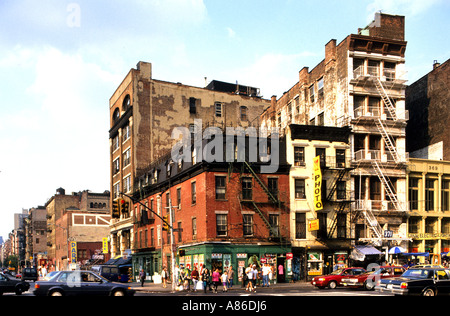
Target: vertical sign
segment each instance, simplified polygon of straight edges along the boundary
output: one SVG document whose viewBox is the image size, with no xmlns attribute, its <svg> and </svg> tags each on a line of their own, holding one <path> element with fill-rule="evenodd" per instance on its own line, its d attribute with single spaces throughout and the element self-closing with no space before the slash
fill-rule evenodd
<svg viewBox="0 0 450 316">
<path fill-rule="evenodd" d="M 77 242 L 73 241 L 71 242 L 70 243 L 71 254 L 70 257 L 70 262 L 76 264 L 77 262 Z"/>
<path fill-rule="evenodd" d="M 102 249 L 103 254 L 105 254 L 109 253 L 108 244 L 108 238 L 106 237 L 102 239 Z"/>
<path fill-rule="evenodd" d="M 323 209 L 322 198 L 321 200 L 322 190 L 322 175 L 320 165 L 320 156 L 318 156 L 314 158 L 314 207 L 315 211 L 318 211 Z"/>
</svg>

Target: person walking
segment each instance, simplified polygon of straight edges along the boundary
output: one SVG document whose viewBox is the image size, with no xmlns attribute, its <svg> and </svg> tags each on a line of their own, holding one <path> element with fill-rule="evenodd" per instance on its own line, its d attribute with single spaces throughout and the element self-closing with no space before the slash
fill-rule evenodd
<svg viewBox="0 0 450 316">
<path fill-rule="evenodd" d="M 227 272 L 228 280 L 228 288 L 232 289 L 233 283 L 234 273 L 232 265 L 230 265 Z"/>
<path fill-rule="evenodd" d="M 168 275 L 167 268 L 165 267 L 163 267 L 163 269 L 161 273 L 161 277 L 163 285 L 163 288 L 166 288 L 167 287 L 167 283 Z"/>
<path fill-rule="evenodd" d="M 193 283 L 193 291 L 196 292 L 197 290 L 197 286 L 199 279 L 199 274 L 196 267 L 194 266 L 193 270 L 191 274 L 191 278 Z"/>
<path fill-rule="evenodd" d="M 253 265 L 252 270 L 252 276 L 253 274 L 252 283 L 253 292 L 257 293 L 256 292 L 256 283 L 258 276 L 258 271 L 256 265 Z"/>
<path fill-rule="evenodd" d="M 202 272 L 201 279 L 203 283 L 204 294 L 205 292 L 206 294 L 207 288 L 208 286 L 211 291 L 210 283 L 210 279 L 211 275 L 209 270 L 206 268 L 204 268 Z"/>
<path fill-rule="evenodd" d="M 227 271 L 224 271 L 224 272 L 221 277 L 221 279 L 223 287 L 223 292 L 227 292 L 228 291 L 227 287 L 228 281 Z"/>
<path fill-rule="evenodd" d="M 142 288 L 144 285 L 145 279 L 146 273 L 145 275 L 144 269 L 141 269 L 139 273 L 140 283 Z"/>
<path fill-rule="evenodd" d="M 253 289 L 253 280 L 252 282 L 253 276 L 252 266 L 253 265 L 249 264 L 245 271 L 247 281 L 246 290 L 251 292 Z"/>
<path fill-rule="evenodd" d="M 217 293 L 217 289 L 219 284 L 220 284 L 220 274 L 218 269 L 217 269 L 213 272 L 212 277 L 212 279 L 214 291 L 214 293 Z"/>
<path fill-rule="evenodd" d="M 268 264 L 267 263 L 263 265 L 262 272 L 262 278 L 263 282 L 262 286 L 265 287 L 269 287 L 269 275 L 270 269 Z"/>
</svg>

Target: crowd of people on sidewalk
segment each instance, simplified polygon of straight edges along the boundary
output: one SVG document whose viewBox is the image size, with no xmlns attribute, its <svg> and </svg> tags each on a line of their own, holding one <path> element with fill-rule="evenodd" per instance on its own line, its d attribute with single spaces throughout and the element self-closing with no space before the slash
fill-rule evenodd
<svg viewBox="0 0 450 316">
<path fill-rule="evenodd" d="M 187 266 L 181 265 L 175 267 L 176 291 L 191 291 L 193 292 L 202 291 L 206 294 L 208 290 L 214 293 L 218 293 L 219 288 L 222 287 L 222 292 L 226 292 L 233 287 L 235 279 L 235 272 L 232 266 L 227 267 L 222 271 L 216 268 L 211 270 L 206 267 L 201 267 L 199 271 L 195 265 L 191 271 Z M 264 264 L 258 267 L 254 264 L 249 264 L 248 266 L 239 277 L 245 290 L 251 292 L 256 292 L 256 286 L 262 279 L 262 287 L 269 287 L 273 276 L 273 268 L 268 264 Z M 161 274 L 161 280 L 164 288 L 166 288 L 169 278 L 169 274 L 166 267 L 163 267 Z M 145 281 L 145 273 L 142 269 L 139 275 L 142 287 Z"/>
</svg>

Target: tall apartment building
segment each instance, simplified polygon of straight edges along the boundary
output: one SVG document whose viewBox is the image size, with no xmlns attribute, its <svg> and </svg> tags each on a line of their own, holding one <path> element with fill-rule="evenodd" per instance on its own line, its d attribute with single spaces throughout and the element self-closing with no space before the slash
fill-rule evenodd
<svg viewBox="0 0 450 316">
<path fill-rule="evenodd" d="M 109 104 L 110 108 L 110 124 L 111 128 L 109 132 L 110 144 L 111 177 L 110 175 L 112 199 L 123 198 L 130 202 L 128 198 L 121 196 L 120 193 L 131 194 L 135 181 L 147 171 L 148 166 L 156 161 L 170 150 L 177 140 L 172 139 L 172 130 L 177 127 L 193 127 L 195 119 L 202 120 L 203 127 L 216 126 L 223 128 L 227 126 L 238 126 L 247 127 L 258 122 L 259 114 L 269 106 L 270 102 L 259 97 L 258 89 L 240 85 L 235 85 L 213 80 L 206 88 L 195 87 L 182 84 L 157 80 L 152 77 L 152 64 L 144 62 L 138 62 L 136 69 L 130 71 L 111 97 Z M 111 228 L 112 257 L 122 255 L 131 250 L 133 242 L 133 236 L 132 209 L 112 219 Z"/>
<path fill-rule="evenodd" d="M 25 250 L 25 261 L 27 266 L 38 266 L 42 263 L 46 264 L 47 260 L 47 212 L 46 208 L 42 206 L 38 206 L 37 208 L 30 208 L 28 217 L 24 220 L 25 224 L 24 226 L 25 232 L 26 243 Z"/>
<path fill-rule="evenodd" d="M 450 161 L 450 133 L 448 130 L 448 123 L 450 119 L 450 91 L 448 88 L 450 84 L 450 59 L 441 64 L 436 61 L 433 65 L 433 70 L 406 88 L 406 106 L 410 114 L 410 118 L 407 128 L 407 149 L 412 158 L 418 158 Z"/>
<path fill-rule="evenodd" d="M 400 244 L 406 247 L 406 165 L 407 159 L 405 139 L 405 131 L 408 115 L 405 109 L 405 52 L 407 43 L 404 37 L 404 17 L 380 13 L 376 13 L 374 21 L 356 34 L 350 34 L 338 44 L 333 38 L 325 46 L 325 59 L 310 71 L 307 66 L 300 70 L 298 82 L 279 99 L 272 97 L 271 106 L 261 115 L 261 127 L 277 127 L 283 131 L 292 123 L 299 124 L 342 127 L 351 127 L 350 141 L 352 165 L 355 169 L 351 171 L 351 182 L 353 203 L 351 208 L 353 237 L 362 242 L 371 242 L 378 246 Z M 385 231 L 394 234 L 389 239 L 385 238 Z"/>
</svg>

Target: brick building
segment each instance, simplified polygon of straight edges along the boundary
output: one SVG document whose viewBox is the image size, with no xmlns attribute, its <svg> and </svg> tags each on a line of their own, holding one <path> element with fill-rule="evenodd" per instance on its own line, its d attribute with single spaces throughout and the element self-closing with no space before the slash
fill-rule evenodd
<svg viewBox="0 0 450 316">
<path fill-rule="evenodd" d="M 450 92 L 448 87 L 450 86 L 450 60 L 440 64 L 436 61 L 433 66 L 433 70 L 423 77 L 406 88 L 406 106 L 409 111 L 410 117 L 407 128 L 407 149 L 410 153 L 411 157 L 438 160 L 443 160 L 450 161 L 450 133 L 448 130 L 448 123 L 450 120 Z"/>
<path fill-rule="evenodd" d="M 152 165 L 139 180 L 133 195 L 141 203 L 136 203 L 133 210 L 135 251 L 133 255 L 133 265 L 135 274 L 143 267 L 150 276 L 166 265 L 170 271 L 170 234 L 162 230 L 164 223 L 155 213 L 162 217 L 169 216 L 169 204 L 172 205 L 174 236 L 177 263 L 190 267 L 205 267 L 222 270 L 231 264 L 238 277 L 251 260 L 265 260 L 275 266 L 284 265 L 286 253 L 290 253 L 289 214 L 289 165 L 286 164 L 284 139 L 280 141 L 279 169 L 274 173 L 266 174 L 261 173 L 263 161 L 249 162 L 249 151 L 258 151 L 258 147 L 249 146 L 251 141 L 246 137 L 246 156 L 238 156 L 228 162 L 207 162 L 196 158 L 196 151 L 192 150 L 193 159 L 189 162 L 181 160 L 173 163 L 170 155 Z"/>
<path fill-rule="evenodd" d="M 352 225 L 353 237 L 359 242 L 370 242 L 380 246 L 386 246 L 388 242 L 406 245 L 405 235 L 407 206 L 406 201 L 406 135 L 405 131 L 408 114 L 405 110 L 405 52 L 407 43 L 404 37 L 404 17 L 380 13 L 376 13 L 375 20 L 356 34 L 351 34 L 339 43 L 332 39 L 325 45 L 325 59 L 311 70 L 307 66 L 300 70 L 298 82 L 280 98 L 272 97 L 271 106 L 261 115 L 261 127 L 278 127 L 283 133 L 292 124 L 346 127 L 351 127 L 350 143 L 352 164 L 355 168 L 351 173 L 350 183 L 355 201 L 352 205 L 353 219 Z M 384 238 L 383 230 L 394 231 L 394 237 L 389 241 Z"/>
<path fill-rule="evenodd" d="M 154 79 L 152 73 L 152 64 L 144 62 L 138 62 L 136 69 L 131 69 L 110 99 L 110 148 L 111 174 L 110 179 L 112 196 L 112 200 L 120 197 L 120 192 L 131 193 L 136 179 L 145 173 L 149 165 L 170 150 L 176 141 L 171 136 L 174 128 L 183 126 L 188 127 L 194 125 L 194 119 L 203 120 L 203 127 L 212 126 L 218 126 L 222 128 L 229 126 L 241 126 L 245 128 L 251 126 L 257 121 L 261 112 L 270 105 L 270 102 L 261 98 L 258 89 L 246 86 L 230 84 L 218 81 L 214 81 L 204 88 L 195 87 L 182 84 L 163 81 Z M 133 224 L 129 214 L 124 213 L 117 218 L 112 218 L 111 231 L 111 239 L 113 256 L 119 256 L 130 251 L 133 244 Z"/>
</svg>

